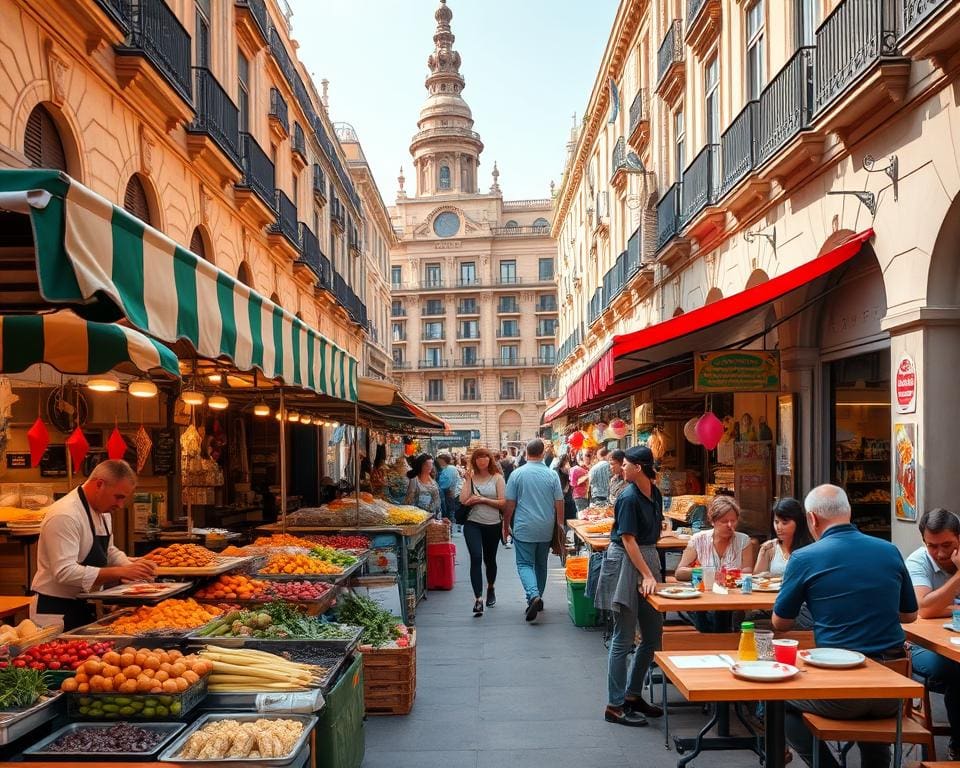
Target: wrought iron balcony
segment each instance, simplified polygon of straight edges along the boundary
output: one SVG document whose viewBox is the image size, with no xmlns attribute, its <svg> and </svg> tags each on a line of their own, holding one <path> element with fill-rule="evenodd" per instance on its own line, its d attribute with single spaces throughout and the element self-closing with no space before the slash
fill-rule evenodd
<svg viewBox="0 0 960 768">
<path fill-rule="evenodd" d="M 481 285 L 481 281 L 478 276 L 468 277 L 462 277 L 462 276 L 456 280 L 456 285 L 458 288 L 463 287 L 468 287 L 477 286 Z"/>
<path fill-rule="evenodd" d="M 445 281 L 441 278 L 427 278 L 420 281 L 419 286 L 422 289 L 440 289 L 445 287 Z"/>
<path fill-rule="evenodd" d="M 236 0 L 235 4 L 238 9 L 243 9 L 247 11 L 252 19 L 257 30 L 260 34 L 264 42 L 269 42 L 269 36 L 270 24 L 265 2 L 264 0 Z M 121 2 L 124 0 L 113 0 L 113 2 Z"/>
<path fill-rule="evenodd" d="M 797 134 L 808 127 L 813 110 L 814 47 L 804 47 L 799 49 L 763 90 L 760 99 L 756 155 L 758 164 L 764 163 Z"/>
<path fill-rule="evenodd" d="M 604 308 L 603 301 L 603 290 L 601 287 L 597 287 L 588 305 L 588 323 L 591 325 L 598 320 L 602 313 Z"/>
<path fill-rule="evenodd" d="M 629 113 L 630 124 L 629 131 L 632 140 L 641 124 L 649 121 L 649 101 L 646 89 L 641 88 L 638 91 L 631 105 Z"/>
<path fill-rule="evenodd" d="M 407 335 L 405 331 L 400 331 L 394 330 L 392 334 L 392 342 L 407 342 Z"/>
<path fill-rule="evenodd" d="M 418 369 L 434 369 L 449 368 L 449 361 L 445 359 L 433 359 L 431 360 L 420 360 L 418 363 Z"/>
<path fill-rule="evenodd" d="M 657 203 L 657 250 L 659 251 L 673 238 L 679 233 L 680 223 L 680 195 L 682 187 L 682 183 L 674 183 Z"/>
<path fill-rule="evenodd" d="M 431 330 L 423 329 L 421 333 L 421 341 L 425 341 L 429 342 L 434 341 L 441 341 L 445 340 L 445 328 Z"/>
<path fill-rule="evenodd" d="M 424 398 L 426 402 L 444 402 L 445 400 L 444 396 L 442 391 L 428 391 Z"/>
<path fill-rule="evenodd" d="M 444 304 L 440 303 L 433 304 L 432 302 L 428 301 L 422 314 L 422 316 L 441 316 L 445 315 L 446 309 Z"/>
<path fill-rule="evenodd" d="M 473 357 L 475 358 L 466 358 L 454 359 L 452 362 L 454 368 L 481 368 L 488 367 L 491 361 L 480 358 Z"/>
<path fill-rule="evenodd" d="M 611 166 L 611 178 L 615 180 L 621 172 L 625 172 L 627 168 L 626 158 L 627 154 L 626 138 L 621 136 L 617 140 L 612 151 Z"/>
<path fill-rule="evenodd" d="M 550 322 L 544 323 L 542 322 L 537 324 L 536 335 L 539 337 L 551 337 L 555 336 L 556 330 L 556 323 Z"/>
<path fill-rule="evenodd" d="M 527 357 L 510 356 L 502 357 L 492 359 L 491 361 L 492 367 L 498 368 L 513 367 L 521 367 L 527 365 Z"/>
<path fill-rule="evenodd" d="M 498 313 L 503 314 L 519 314 L 520 312 L 519 305 L 516 299 L 508 300 L 501 299 L 498 303 Z"/>
<path fill-rule="evenodd" d="M 716 191 L 715 178 L 718 174 L 715 160 L 718 146 L 708 144 L 699 153 L 683 173 L 682 182 L 680 225 L 684 226 L 702 210 L 716 201 Z"/>
<path fill-rule="evenodd" d="M 271 121 L 281 128 L 285 135 L 289 133 L 289 127 L 288 106 L 280 91 L 276 88 L 271 88 L 270 93 L 270 110 L 268 114 Z"/>
<path fill-rule="evenodd" d="M 457 315 L 475 315 L 480 314 L 478 305 L 475 301 L 470 302 L 462 302 L 457 305 Z"/>
<path fill-rule="evenodd" d="M 346 310 L 349 302 L 349 288 L 345 281 L 340 273 L 335 270 L 333 272 L 333 293 L 339 304 Z"/>
<path fill-rule="evenodd" d="M 407 315 L 406 309 L 403 307 L 391 307 L 391 317 L 406 317 Z"/>
<path fill-rule="evenodd" d="M 142 56 L 146 58 L 174 91 L 187 102 L 192 101 L 192 52 L 191 37 L 164 0 L 128 0 L 124 5 L 128 29 L 127 42 L 115 48 L 117 56 Z"/>
<path fill-rule="evenodd" d="M 497 334 L 497 338 L 520 338 L 520 333 L 519 328 L 509 329 L 499 328 Z"/>
<path fill-rule="evenodd" d="M 836 100 L 864 73 L 882 58 L 898 55 L 897 38 L 897 0 L 842 0 L 824 21 L 816 31 L 816 63 L 814 68 L 816 80 L 815 109 L 819 112 Z"/>
<path fill-rule="evenodd" d="M 307 155 L 305 135 L 302 128 L 298 122 L 294 122 L 291 146 L 293 152 L 298 155 L 304 164 L 307 160 Z"/>
<path fill-rule="evenodd" d="M 686 23 L 688 28 L 692 27 L 696 22 L 700 13 L 701 13 L 706 5 L 707 0 L 687 0 L 687 14 Z"/>
<path fill-rule="evenodd" d="M 411 362 L 407 361 L 399 360 L 394 359 L 392 363 L 394 370 L 398 371 L 403 370 L 411 370 L 412 366 Z"/>
<path fill-rule="evenodd" d="M 535 310 L 538 313 L 549 313 L 558 311 L 557 301 L 555 296 L 541 296 L 538 300 Z"/>
<path fill-rule="evenodd" d="M 315 197 L 321 204 L 325 204 L 327 200 L 327 185 L 326 176 L 321 165 L 315 163 L 313 166 L 313 192 Z"/>
<path fill-rule="evenodd" d="M 323 254 L 317 237 L 305 222 L 300 222 L 299 226 L 302 248 L 299 262 L 309 267 L 314 273 L 318 279 L 318 284 L 322 287 L 329 287 L 331 267 L 329 259 Z"/>
<path fill-rule="evenodd" d="M 96 0 L 97 3 L 111 19 L 114 24 L 121 28 L 125 32 L 129 30 L 129 15 L 126 0 Z"/>
<path fill-rule="evenodd" d="M 361 253 L 361 245 L 359 231 L 352 223 L 349 228 L 348 237 L 348 248 L 356 254 Z"/>
<path fill-rule="evenodd" d="M 186 128 L 188 133 L 208 135 L 235 166 L 240 167 L 239 113 L 236 106 L 210 71 L 203 67 L 194 67 L 196 86 L 196 111 L 195 118 Z"/>
<path fill-rule="evenodd" d="M 640 270 L 642 264 L 641 245 L 641 231 L 639 226 L 631 236 L 628 241 L 626 265 L 626 275 L 625 279 L 628 280 Z"/>
<path fill-rule="evenodd" d="M 343 204 L 335 195 L 331 189 L 330 211 L 331 223 L 336 226 L 343 232 L 346 224 L 346 213 Z"/>
<path fill-rule="evenodd" d="M 522 400 L 522 395 L 519 389 L 509 388 L 501 388 L 499 399 L 503 401 L 515 401 Z"/>
<path fill-rule="evenodd" d="M 682 25 L 682 19 L 675 19 L 670 24 L 667 32 L 658 50 L 657 59 L 657 79 L 658 89 L 663 84 L 668 74 L 674 66 L 684 61 L 684 55 Z"/>
<path fill-rule="evenodd" d="M 720 151 L 722 170 L 721 193 L 725 193 L 732 188 L 747 175 L 757 165 L 757 144 L 760 112 L 759 101 L 750 101 L 721 136 Z"/>
<path fill-rule="evenodd" d="M 274 164 L 251 135 L 244 132 L 241 136 L 241 160 L 244 173 L 242 181 L 238 186 L 252 190 L 269 209 L 275 210 L 276 201 L 275 188 L 275 173 Z"/>
<path fill-rule="evenodd" d="M 474 330 L 467 330 L 459 329 L 457 335 L 457 340 L 459 341 L 476 340 L 480 339 L 480 333 L 478 329 Z"/>
<path fill-rule="evenodd" d="M 552 367 L 556 365 L 557 359 L 556 355 L 548 355 L 544 356 L 538 356 L 532 359 L 532 365 L 537 366 L 548 366 Z"/>
<path fill-rule="evenodd" d="M 522 279 L 516 275 L 505 275 L 501 274 L 496 281 L 498 285 L 517 285 L 522 283 Z"/>
<path fill-rule="evenodd" d="M 903 22 L 902 33 L 905 37 L 935 15 L 938 11 L 954 4 L 954 0 L 903 0 Z"/>
<path fill-rule="evenodd" d="M 268 228 L 271 233 L 282 235 L 289 243 L 299 250 L 300 246 L 297 216 L 297 208 L 294 202 L 281 190 L 276 190 L 276 196 L 275 209 L 277 213 L 276 222 Z"/>
<path fill-rule="evenodd" d="M 292 60 L 285 47 L 280 33 L 276 27 L 270 26 L 269 45 L 271 53 L 285 79 L 292 89 L 294 85 L 296 71 Z"/>
</svg>

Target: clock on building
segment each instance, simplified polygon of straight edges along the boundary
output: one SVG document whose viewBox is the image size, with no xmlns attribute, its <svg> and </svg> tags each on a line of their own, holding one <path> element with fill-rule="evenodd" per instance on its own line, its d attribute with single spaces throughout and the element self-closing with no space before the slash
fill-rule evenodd
<svg viewBox="0 0 960 768">
<path fill-rule="evenodd" d="M 448 238 L 458 234 L 460 227 L 460 220 L 458 214 L 448 211 L 439 214 L 434 218 L 433 228 L 436 235 L 442 238 Z"/>
</svg>

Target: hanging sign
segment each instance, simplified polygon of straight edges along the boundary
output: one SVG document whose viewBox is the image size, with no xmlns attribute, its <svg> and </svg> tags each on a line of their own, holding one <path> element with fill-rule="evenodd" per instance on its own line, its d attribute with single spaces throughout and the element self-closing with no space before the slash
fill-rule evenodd
<svg viewBox="0 0 960 768">
<path fill-rule="evenodd" d="M 895 386 L 896 408 L 897 412 L 903 414 L 916 412 L 916 396 L 917 380 L 915 363 L 910 355 L 904 353 L 898 360 L 895 377 Z"/>
<path fill-rule="evenodd" d="M 697 393 L 765 392 L 778 392 L 780 388 L 780 362 L 779 351 L 743 350 L 722 350 L 694 353 L 695 375 L 694 388 Z"/>
</svg>

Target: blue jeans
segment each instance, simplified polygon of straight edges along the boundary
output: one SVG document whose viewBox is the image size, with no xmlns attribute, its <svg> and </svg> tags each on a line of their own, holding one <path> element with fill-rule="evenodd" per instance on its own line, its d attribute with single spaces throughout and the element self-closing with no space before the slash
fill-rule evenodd
<svg viewBox="0 0 960 768">
<path fill-rule="evenodd" d="M 550 550 L 551 542 L 524 542 L 514 539 L 517 570 L 528 603 L 535 598 L 543 596 L 547 579 L 547 563 Z"/>
<path fill-rule="evenodd" d="M 608 661 L 608 702 L 610 706 L 622 707 L 626 693 L 637 697 L 641 696 L 644 679 L 654 656 L 654 652 L 661 649 L 662 640 L 663 614 L 653 609 L 646 600 L 641 599 L 638 606 L 640 615 L 636 615 L 621 605 L 617 606 L 619 610 L 614 611 L 614 627 L 609 646 Z M 642 639 L 636 649 L 629 674 L 627 668 L 627 658 L 633 645 L 638 623 Z"/>
<path fill-rule="evenodd" d="M 914 676 L 922 677 L 931 691 L 944 694 L 944 702 L 950 724 L 951 734 L 950 740 L 951 746 L 960 746 L 960 664 L 924 648 L 913 646 L 911 655 Z"/>
</svg>

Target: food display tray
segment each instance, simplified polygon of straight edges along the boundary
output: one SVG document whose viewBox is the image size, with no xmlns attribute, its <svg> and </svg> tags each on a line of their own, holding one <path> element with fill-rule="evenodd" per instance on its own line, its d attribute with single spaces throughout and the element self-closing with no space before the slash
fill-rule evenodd
<svg viewBox="0 0 960 768">
<path fill-rule="evenodd" d="M 259 571 L 256 575 L 256 578 L 265 580 L 288 581 L 304 580 L 309 581 L 320 581 L 337 583 L 341 583 L 345 581 L 357 571 L 364 564 L 364 560 L 358 560 L 358 561 L 337 574 L 265 574 Z"/>
<path fill-rule="evenodd" d="M 310 735 L 318 720 L 316 716 L 295 714 L 265 714 L 245 712 L 241 713 L 209 713 L 202 716 L 189 728 L 178 736 L 160 755 L 159 760 L 163 762 L 173 762 L 187 765 L 192 764 L 208 766 L 222 766 L 232 768 L 258 768 L 258 766 L 302 766 L 310 754 L 307 745 Z M 193 733 L 200 730 L 209 723 L 230 719 L 240 722 L 249 722 L 261 719 L 281 719 L 303 722 L 303 731 L 289 754 L 281 758 L 226 758 L 218 760 L 199 760 L 176 757 Z"/>
<path fill-rule="evenodd" d="M 195 598 L 199 603 L 207 605 L 224 605 L 237 606 L 243 609 L 254 610 L 262 606 L 278 600 L 283 600 L 296 606 L 305 608 L 307 614 L 312 616 L 321 615 L 331 608 L 341 591 L 341 585 L 335 584 L 318 600 L 292 600 L 288 598 L 268 597 L 250 599 L 210 598 Z"/>
<path fill-rule="evenodd" d="M 103 641 L 108 640 L 118 643 L 130 644 L 131 642 L 168 641 L 178 641 L 182 640 L 195 630 L 179 629 L 173 629 L 159 632 L 136 635 L 122 634 L 109 631 L 108 626 L 119 618 L 132 614 L 136 609 L 132 607 L 128 607 L 110 613 L 102 617 L 95 622 L 74 629 L 60 635 L 60 639 L 71 640 L 78 639 Z"/>
<path fill-rule="evenodd" d="M 165 722 L 136 723 L 136 727 L 149 731 L 162 733 L 164 738 L 148 751 L 140 752 L 104 752 L 92 753 L 52 751 L 49 747 L 63 736 L 80 730 L 103 729 L 114 727 L 118 723 L 87 722 L 70 723 L 33 745 L 23 750 L 24 755 L 33 758 L 60 761 L 76 761 L 82 758 L 94 758 L 99 761 L 135 760 L 154 757 L 160 752 L 187 726 L 183 723 Z"/>
<path fill-rule="evenodd" d="M 256 649 L 263 649 L 267 646 L 276 646 L 277 649 L 270 652 L 278 652 L 291 649 L 298 645 L 302 645 L 335 651 L 348 655 L 358 646 L 363 631 L 363 627 L 357 627 L 355 632 L 350 638 L 336 639 L 267 638 L 246 637 L 203 637 L 196 634 L 203 628 L 198 628 L 194 633 L 187 637 L 187 642 L 192 646 L 205 645 L 232 648 L 250 647 Z"/>
<path fill-rule="evenodd" d="M 82 599 L 97 600 L 113 603 L 129 602 L 138 604 L 146 604 L 159 602 L 190 589 L 194 586 L 193 582 L 170 582 L 157 584 L 163 588 L 154 594 L 138 594 L 131 592 L 132 588 L 141 585 L 124 584 L 93 592 L 81 593 L 78 597 Z"/>
<path fill-rule="evenodd" d="M 142 719 L 148 722 L 171 721 L 182 720 L 205 699 L 208 690 L 209 676 L 205 676 L 182 692 L 167 694 L 152 694 L 148 693 L 126 694 L 113 692 L 85 693 L 67 693 L 67 715 L 72 720 L 110 721 L 136 721 Z M 103 706 L 115 706 L 119 708 L 136 704 L 144 706 L 154 700 L 167 709 L 168 715 L 159 715 L 155 713 L 144 716 L 141 709 L 128 713 L 106 713 L 102 716 L 97 716 L 81 711 L 81 707 L 86 706 L 86 702 L 96 702 Z M 173 712 L 173 705 L 177 705 L 178 712 Z"/>
<path fill-rule="evenodd" d="M 242 566 L 253 558 L 249 556 L 238 556 L 234 557 L 218 555 L 216 560 L 212 565 L 200 568 L 180 567 L 158 567 L 157 576 L 175 576 L 192 577 L 215 576 Z"/>
<path fill-rule="evenodd" d="M 29 709 L 15 712 L 0 712 L 0 745 L 6 745 L 29 733 L 41 725 L 55 718 L 60 712 L 62 708 L 63 695 L 59 692 L 51 692 L 42 700 Z"/>
</svg>

